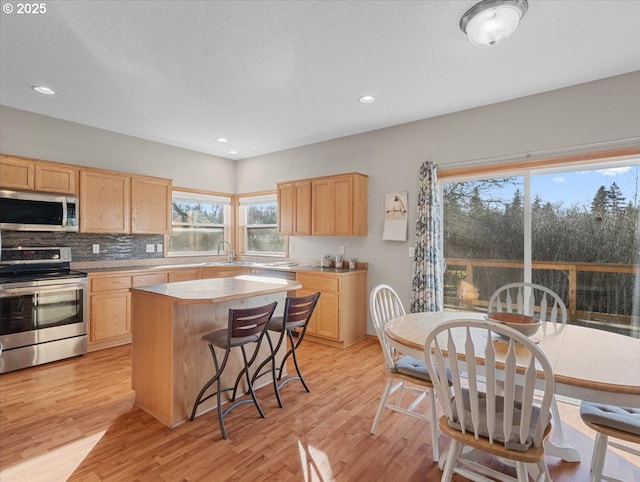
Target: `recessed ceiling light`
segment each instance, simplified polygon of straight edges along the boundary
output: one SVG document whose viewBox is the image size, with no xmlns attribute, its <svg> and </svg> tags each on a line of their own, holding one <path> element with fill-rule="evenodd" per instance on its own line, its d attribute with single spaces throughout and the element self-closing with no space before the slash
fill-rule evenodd
<svg viewBox="0 0 640 482">
<path fill-rule="evenodd" d="M 47 87 L 43 86 L 32 86 L 31 88 L 35 91 L 41 94 L 48 95 L 55 95 L 56 93 L 55 91 Z"/>
<path fill-rule="evenodd" d="M 361 103 L 366 103 L 364 104 L 375 102 L 376 98 L 370 95 L 364 95 L 360 97 L 359 97 L 358 101 Z"/>
<path fill-rule="evenodd" d="M 239 153 L 238 152 L 234 150 L 230 150 L 229 152 L 228 150 L 228 154 L 234 155 Z"/>
<path fill-rule="evenodd" d="M 225 143 L 229 142 L 229 139 L 222 137 L 220 137 L 216 139 L 218 141 L 216 142 Z"/>
</svg>

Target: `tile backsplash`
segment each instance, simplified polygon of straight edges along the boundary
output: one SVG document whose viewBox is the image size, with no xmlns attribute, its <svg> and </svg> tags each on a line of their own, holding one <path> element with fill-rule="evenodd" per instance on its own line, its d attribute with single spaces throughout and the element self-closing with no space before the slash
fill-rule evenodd
<svg viewBox="0 0 640 482">
<path fill-rule="evenodd" d="M 132 259 L 154 259 L 164 257 L 162 252 L 146 253 L 146 247 L 149 243 L 155 247 L 159 244 L 164 245 L 164 235 L 160 234 L 143 235 L 139 234 L 96 234 L 8 231 L 2 231 L 2 248 L 21 246 L 34 247 L 50 246 L 63 247 L 70 247 L 72 252 L 72 260 L 75 262 Z M 99 245 L 99 254 L 93 254 L 93 244 Z"/>
</svg>

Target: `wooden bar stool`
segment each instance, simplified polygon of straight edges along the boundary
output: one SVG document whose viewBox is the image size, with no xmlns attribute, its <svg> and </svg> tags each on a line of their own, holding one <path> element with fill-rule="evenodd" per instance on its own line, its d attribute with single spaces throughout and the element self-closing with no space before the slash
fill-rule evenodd
<svg viewBox="0 0 640 482">
<path fill-rule="evenodd" d="M 218 418 L 223 439 L 228 439 L 224 423 L 224 418 L 233 408 L 246 403 L 254 403 L 261 417 L 266 417 L 255 395 L 251 379 L 249 375 L 249 369 L 256 359 L 269 322 L 278 302 L 273 303 L 255 308 L 239 309 L 230 309 L 228 317 L 228 327 L 206 334 L 202 338 L 209 346 L 216 370 L 215 374 L 201 389 L 194 404 L 190 420 L 194 420 L 198 405 L 215 395 L 217 396 L 217 402 Z M 235 401 L 235 392 L 237 385 L 225 388 L 221 386 L 221 377 L 229 359 L 233 347 L 240 347 L 244 365 L 240 374 L 244 373 L 251 398 Z M 221 404 L 221 393 L 234 389 L 234 396 L 230 406 L 223 410 Z M 254 352 L 248 359 L 245 346 L 249 344 L 255 344 Z M 216 382 L 216 392 L 204 397 L 205 392 Z M 216 348 L 225 350 L 221 363 L 216 352 Z"/>
<path fill-rule="evenodd" d="M 271 356 L 263 361 L 258 367 L 252 377 L 252 383 L 261 376 L 271 373 L 274 391 L 280 408 L 284 408 L 282 402 L 279 391 L 284 385 L 293 380 L 300 380 L 306 391 L 311 392 L 303 378 L 298 365 L 296 354 L 296 350 L 302 341 L 310 319 L 320 296 L 320 291 L 312 295 L 301 297 L 287 297 L 283 316 L 273 317 L 268 325 L 267 340 L 271 349 Z M 285 338 L 289 339 L 289 348 L 278 369 L 275 365 L 275 357 Z M 282 380 L 284 367 L 289 356 L 293 358 L 296 374 Z M 274 346 L 270 333 L 278 333 L 278 339 Z M 235 383 L 236 389 L 243 374 L 241 371 Z M 269 362 L 272 368 L 263 371 Z"/>
</svg>

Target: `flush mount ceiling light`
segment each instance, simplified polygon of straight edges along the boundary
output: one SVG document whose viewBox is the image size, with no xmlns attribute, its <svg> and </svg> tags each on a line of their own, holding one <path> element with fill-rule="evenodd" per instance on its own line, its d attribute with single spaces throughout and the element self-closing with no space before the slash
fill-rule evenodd
<svg viewBox="0 0 640 482">
<path fill-rule="evenodd" d="M 468 37 L 471 43 L 479 47 L 486 47 L 498 44 L 509 38 L 515 31 L 520 21 L 527 11 L 528 7 L 527 0 L 483 0 L 468 10 L 462 17 L 460 21 L 460 28 Z"/>
<path fill-rule="evenodd" d="M 35 91 L 41 94 L 46 95 L 55 95 L 56 93 L 55 91 L 47 87 L 43 86 L 32 86 L 31 88 Z"/>
<path fill-rule="evenodd" d="M 228 154 L 234 155 L 238 154 L 238 151 L 233 150 L 229 150 L 231 151 L 228 151 Z"/>
<path fill-rule="evenodd" d="M 358 101 L 361 103 L 365 103 L 366 104 L 375 102 L 376 98 L 370 95 L 364 95 L 360 97 L 359 97 Z"/>
<path fill-rule="evenodd" d="M 216 139 L 216 141 L 221 143 L 225 143 L 229 142 L 228 138 L 220 137 Z"/>
</svg>

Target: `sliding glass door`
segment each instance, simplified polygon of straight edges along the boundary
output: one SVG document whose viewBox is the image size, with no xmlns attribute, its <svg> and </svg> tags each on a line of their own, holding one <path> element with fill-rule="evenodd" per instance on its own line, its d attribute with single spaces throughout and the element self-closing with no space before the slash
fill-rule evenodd
<svg viewBox="0 0 640 482">
<path fill-rule="evenodd" d="M 638 281 L 640 169 L 637 161 L 618 164 L 608 161 L 599 165 L 509 173 L 472 179 L 444 180 L 442 184 L 443 200 L 443 239 L 447 268 L 445 274 L 445 309 L 463 309 L 486 310 L 488 300 L 495 289 L 510 282 L 527 281 L 547 286 L 561 296 L 569 311 L 569 322 L 638 336 Z"/>
</svg>

